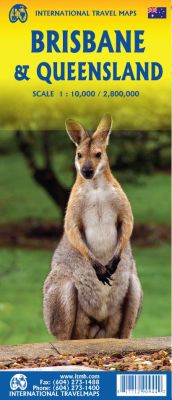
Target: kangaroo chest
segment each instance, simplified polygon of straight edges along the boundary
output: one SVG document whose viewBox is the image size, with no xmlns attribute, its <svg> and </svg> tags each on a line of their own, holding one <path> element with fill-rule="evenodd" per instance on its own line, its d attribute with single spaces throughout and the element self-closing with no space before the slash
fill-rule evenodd
<svg viewBox="0 0 172 400">
<path fill-rule="evenodd" d="M 84 199 L 84 204 L 82 212 L 82 219 L 84 231 L 84 235 L 88 246 L 98 261 L 105 265 L 112 257 L 114 253 L 117 240 L 117 230 L 116 226 L 117 220 L 117 213 L 115 209 L 115 189 L 109 184 L 103 185 L 99 185 L 97 188 L 90 184 L 85 188 Z"/>
</svg>

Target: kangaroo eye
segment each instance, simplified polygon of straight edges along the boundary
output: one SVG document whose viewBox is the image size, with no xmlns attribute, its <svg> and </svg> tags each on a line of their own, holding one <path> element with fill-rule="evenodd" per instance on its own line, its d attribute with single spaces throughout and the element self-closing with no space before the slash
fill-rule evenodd
<svg viewBox="0 0 172 400">
<path fill-rule="evenodd" d="M 101 152 L 97 152 L 95 155 L 96 158 L 99 159 L 101 158 Z"/>
<path fill-rule="evenodd" d="M 82 154 L 81 153 L 77 153 L 78 158 L 79 160 L 82 156 Z"/>
</svg>

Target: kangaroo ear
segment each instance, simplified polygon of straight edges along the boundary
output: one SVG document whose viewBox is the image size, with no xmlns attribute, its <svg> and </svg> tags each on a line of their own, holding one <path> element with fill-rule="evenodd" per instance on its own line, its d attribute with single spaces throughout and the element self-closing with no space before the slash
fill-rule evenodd
<svg viewBox="0 0 172 400">
<path fill-rule="evenodd" d="M 71 119 L 67 119 L 65 122 L 66 128 L 68 134 L 71 139 L 75 144 L 77 146 L 84 140 L 88 137 L 89 137 L 88 133 L 85 130 L 79 123 Z"/>
<path fill-rule="evenodd" d="M 110 114 L 105 114 L 101 120 L 94 134 L 93 133 L 93 138 L 97 138 L 99 140 L 107 146 L 109 141 L 109 137 L 111 132 L 112 126 L 112 122 L 113 124 L 112 118 Z"/>
</svg>

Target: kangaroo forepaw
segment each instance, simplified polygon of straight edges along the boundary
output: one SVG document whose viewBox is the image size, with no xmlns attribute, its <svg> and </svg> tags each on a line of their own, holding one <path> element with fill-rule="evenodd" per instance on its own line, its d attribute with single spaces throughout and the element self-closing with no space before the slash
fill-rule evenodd
<svg viewBox="0 0 172 400">
<path fill-rule="evenodd" d="M 115 273 L 115 272 L 120 261 L 120 257 L 115 255 L 106 267 L 107 269 L 108 274 L 109 272 L 109 276 L 110 276 Z"/>
<path fill-rule="evenodd" d="M 104 266 L 96 260 L 94 260 L 93 265 L 93 267 L 95 270 L 97 277 L 104 285 L 107 284 L 110 286 L 111 286 L 110 281 L 109 283 L 110 277 L 110 275 L 105 266 Z"/>
<path fill-rule="evenodd" d="M 111 283 L 108 281 L 112 279 L 108 276 L 110 274 L 104 273 L 106 274 L 102 275 L 100 280 L 101 280 L 104 285 L 107 284 L 110 286 L 111 286 Z"/>
</svg>

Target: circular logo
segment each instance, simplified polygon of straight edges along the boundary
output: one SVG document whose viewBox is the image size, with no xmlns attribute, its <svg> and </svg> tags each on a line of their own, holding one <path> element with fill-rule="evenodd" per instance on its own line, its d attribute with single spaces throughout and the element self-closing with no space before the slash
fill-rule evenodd
<svg viewBox="0 0 172 400">
<path fill-rule="evenodd" d="M 15 4 L 10 10 L 9 14 L 9 18 L 10 22 L 14 23 L 18 21 L 20 21 L 22 23 L 26 22 L 28 18 L 28 16 L 27 7 L 25 5 L 21 4 Z"/>
<path fill-rule="evenodd" d="M 21 374 L 16 374 L 11 378 L 10 383 L 10 388 L 13 390 L 18 390 L 16 389 L 25 390 L 27 387 L 27 377 L 25 375 Z"/>
</svg>

